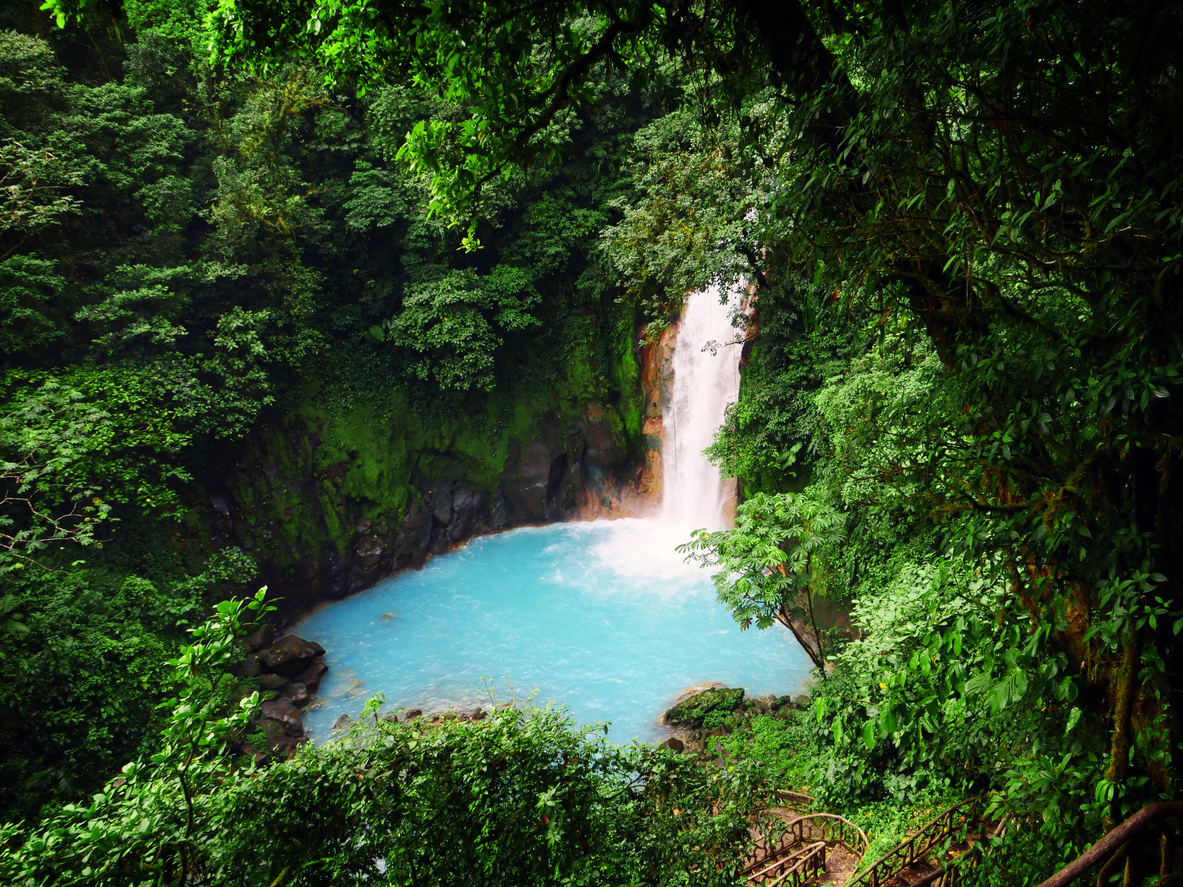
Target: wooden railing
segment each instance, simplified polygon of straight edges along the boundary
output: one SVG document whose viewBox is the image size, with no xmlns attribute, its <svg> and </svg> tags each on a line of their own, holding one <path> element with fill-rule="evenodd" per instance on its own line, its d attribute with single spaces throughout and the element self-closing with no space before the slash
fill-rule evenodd
<svg viewBox="0 0 1183 887">
<path fill-rule="evenodd" d="M 979 798 L 970 798 L 948 808 L 906 840 L 878 859 L 848 882 L 845 887 L 856 887 L 861 884 L 867 887 L 882 887 L 903 871 L 913 865 L 928 860 L 933 849 L 960 829 L 963 824 L 972 821 L 976 815 Z M 939 877 L 927 881 L 940 887 L 951 887 L 957 869 L 949 869 L 939 873 Z"/>
<path fill-rule="evenodd" d="M 798 843 L 811 843 L 819 841 L 842 844 L 857 858 L 861 858 L 870 843 L 861 828 L 840 816 L 826 813 L 815 813 L 794 818 L 787 823 L 785 833 L 781 840 L 781 846 L 788 847 Z"/>
<path fill-rule="evenodd" d="M 1097 884 L 1106 884 L 1112 875 L 1117 873 L 1121 863 L 1137 841 L 1153 829 L 1162 829 L 1164 840 L 1159 849 L 1161 854 L 1160 875 L 1165 878 L 1174 870 L 1174 834 L 1167 826 L 1166 820 L 1176 817 L 1183 817 L 1183 801 L 1170 802 L 1158 802 L 1147 805 L 1118 825 L 1072 863 L 1042 883 L 1039 887 L 1065 887 L 1094 867 L 1100 866 L 1101 870 L 1097 877 Z M 1130 880 L 1126 870 L 1126 881 Z"/>
<path fill-rule="evenodd" d="M 762 883 L 764 887 L 802 887 L 809 880 L 826 871 L 826 845 L 823 840 L 806 845 L 789 854 L 779 857 L 769 864 L 751 873 L 747 879 L 751 884 Z"/>
<path fill-rule="evenodd" d="M 742 873 L 748 881 L 761 887 L 801 887 L 826 870 L 826 844 L 841 843 L 860 859 L 865 852 L 869 841 L 859 827 L 837 815 L 819 813 L 799 816 L 788 821 L 782 836 Z M 949 807 L 904 841 L 846 882 L 845 887 L 884 887 L 909 867 L 930 860 L 933 849 L 975 821 L 981 799 L 971 798 Z M 1128 853 L 1135 840 L 1156 827 L 1165 829 L 1164 820 L 1183 816 L 1183 802 L 1160 802 L 1149 805 L 1122 823 L 1071 864 L 1044 882 L 1040 887 L 1064 887 L 1098 865 L 1103 870 L 1102 878 Z M 914 883 L 910 887 L 954 887 L 959 869 L 942 865 L 943 860 L 932 860 L 939 868 Z M 788 804 L 806 806 L 814 802 L 810 796 L 779 790 L 776 798 Z M 1163 849 L 1162 872 L 1172 871 L 1173 866 L 1170 849 Z M 994 832 L 995 838 L 1006 823 L 1005 818 Z M 1175 843 L 1169 840 L 1164 846 L 1172 849 Z"/>
<path fill-rule="evenodd" d="M 815 803 L 815 799 L 811 796 L 801 793 L 782 789 L 778 789 L 775 793 L 777 800 L 784 802 L 786 805 L 795 808 L 809 808 Z"/>
<path fill-rule="evenodd" d="M 818 813 L 799 816 L 787 821 L 783 832 L 772 845 L 767 845 L 764 852 L 744 869 L 743 873 L 749 881 L 767 880 L 769 871 L 783 872 L 785 883 L 795 887 L 825 868 L 825 845 L 830 844 L 841 844 L 859 860 L 864 855 L 869 842 L 865 834 L 857 825 L 836 814 Z M 790 871 L 784 866 L 794 859 L 801 864 Z"/>
</svg>

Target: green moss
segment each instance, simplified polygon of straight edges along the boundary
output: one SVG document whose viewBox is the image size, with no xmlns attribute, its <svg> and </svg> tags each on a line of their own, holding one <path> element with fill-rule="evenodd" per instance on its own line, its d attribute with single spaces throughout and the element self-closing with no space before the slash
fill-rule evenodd
<svg viewBox="0 0 1183 887">
<path fill-rule="evenodd" d="M 579 428 L 591 404 L 602 408 L 620 454 L 641 451 L 642 395 L 634 346 L 632 311 L 617 305 L 608 324 L 601 324 L 592 316 L 572 316 L 563 331 L 563 346 L 531 354 L 493 392 L 467 395 L 462 402 L 447 402 L 408 387 L 396 362 L 382 354 L 336 355 L 292 389 L 279 407 L 280 420 L 257 435 L 233 471 L 223 473 L 246 522 L 244 546 L 272 559 L 282 569 L 291 568 L 330 547 L 344 554 L 354 542 L 360 520 L 399 522 L 425 482 L 443 480 L 470 485 L 491 495 L 500 484 L 514 440 L 522 444 L 539 436 L 545 423 L 556 421 L 564 438 Z"/>
<path fill-rule="evenodd" d="M 711 688 L 693 695 L 674 706 L 665 714 L 665 720 L 671 724 L 690 727 L 702 727 L 705 719 L 715 711 L 725 714 L 729 714 L 742 703 L 745 692 L 743 688 Z"/>
<path fill-rule="evenodd" d="M 720 708 L 717 708 L 710 711 L 704 716 L 702 724 L 703 728 L 708 729 L 724 726 L 730 726 L 736 723 L 737 719 L 732 711 Z"/>
<path fill-rule="evenodd" d="M 641 389 L 641 370 L 636 355 L 634 330 L 635 320 L 632 312 L 622 311 L 616 322 L 612 342 L 612 356 L 613 378 L 617 390 L 621 392 L 620 409 L 623 421 L 624 432 L 630 439 L 640 439 L 643 427 L 643 393 Z"/>
</svg>

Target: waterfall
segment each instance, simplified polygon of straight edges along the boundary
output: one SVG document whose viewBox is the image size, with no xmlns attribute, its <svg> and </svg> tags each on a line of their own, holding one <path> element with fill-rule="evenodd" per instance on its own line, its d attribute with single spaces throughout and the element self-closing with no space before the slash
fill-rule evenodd
<svg viewBox="0 0 1183 887">
<path fill-rule="evenodd" d="M 663 464 L 664 468 L 662 518 L 665 523 L 688 528 L 723 529 L 731 519 L 724 509 L 735 493 L 734 481 L 728 485 L 703 453 L 724 421 L 726 406 L 738 399 L 740 346 L 734 343 L 735 333 L 730 316 L 741 305 L 742 291 L 735 291 L 721 304 L 717 285 L 686 296 L 673 348 L 673 389 L 664 416 Z"/>
</svg>

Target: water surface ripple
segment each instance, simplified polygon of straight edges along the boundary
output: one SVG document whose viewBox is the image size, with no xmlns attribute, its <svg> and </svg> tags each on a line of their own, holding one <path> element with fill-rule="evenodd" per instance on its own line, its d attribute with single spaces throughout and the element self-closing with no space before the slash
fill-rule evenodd
<svg viewBox="0 0 1183 887">
<path fill-rule="evenodd" d="M 688 686 L 709 680 L 746 688 L 750 695 L 800 693 L 810 664 L 791 636 L 782 627 L 741 632 L 716 597 L 707 572 L 685 563 L 674 550 L 690 533 L 656 521 L 618 520 L 524 528 L 470 541 L 463 549 L 432 559 L 421 572 L 407 571 L 353 597 L 327 606 L 305 618 L 294 632 L 324 645 L 331 670 L 319 693 L 324 705 L 303 717 L 315 740 L 323 742 L 341 713 L 355 715 L 372 693 L 384 692 L 388 707 L 418 707 L 427 711 L 488 705 L 487 681 L 500 702 L 535 694 L 534 703 L 561 702 L 580 723 L 612 722 L 609 737 L 616 741 L 660 739 L 666 733 L 655 722 L 674 697 Z"/>
</svg>

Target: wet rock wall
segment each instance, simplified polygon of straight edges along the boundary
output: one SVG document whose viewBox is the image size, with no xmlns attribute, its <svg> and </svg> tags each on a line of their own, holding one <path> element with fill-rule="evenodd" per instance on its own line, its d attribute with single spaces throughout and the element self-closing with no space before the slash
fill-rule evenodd
<svg viewBox="0 0 1183 887">
<path fill-rule="evenodd" d="M 660 376 L 660 348 L 639 346 L 635 329 L 614 384 L 593 389 L 561 384 L 551 397 L 515 401 L 491 397 L 481 410 L 466 410 L 443 416 L 418 414 L 401 398 L 386 391 L 384 399 L 361 396 L 342 403 L 310 386 L 295 409 L 275 410 L 250 437 L 214 456 L 198 494 L 208 503 L 205 519 L 189 527 L 190 544 L 242 550 L 259 565 L 258 583 L 266 583 L 279 603 L 279 619 L 288 624 L 320 603 L 346 597 L 404 569 L 413 568 L 475 536 L 518 526 L 568 520 L 641 516 L 649 511 L 660 493 L 660 396 L 652 398 L 647 388 Z"/>
</svg>

